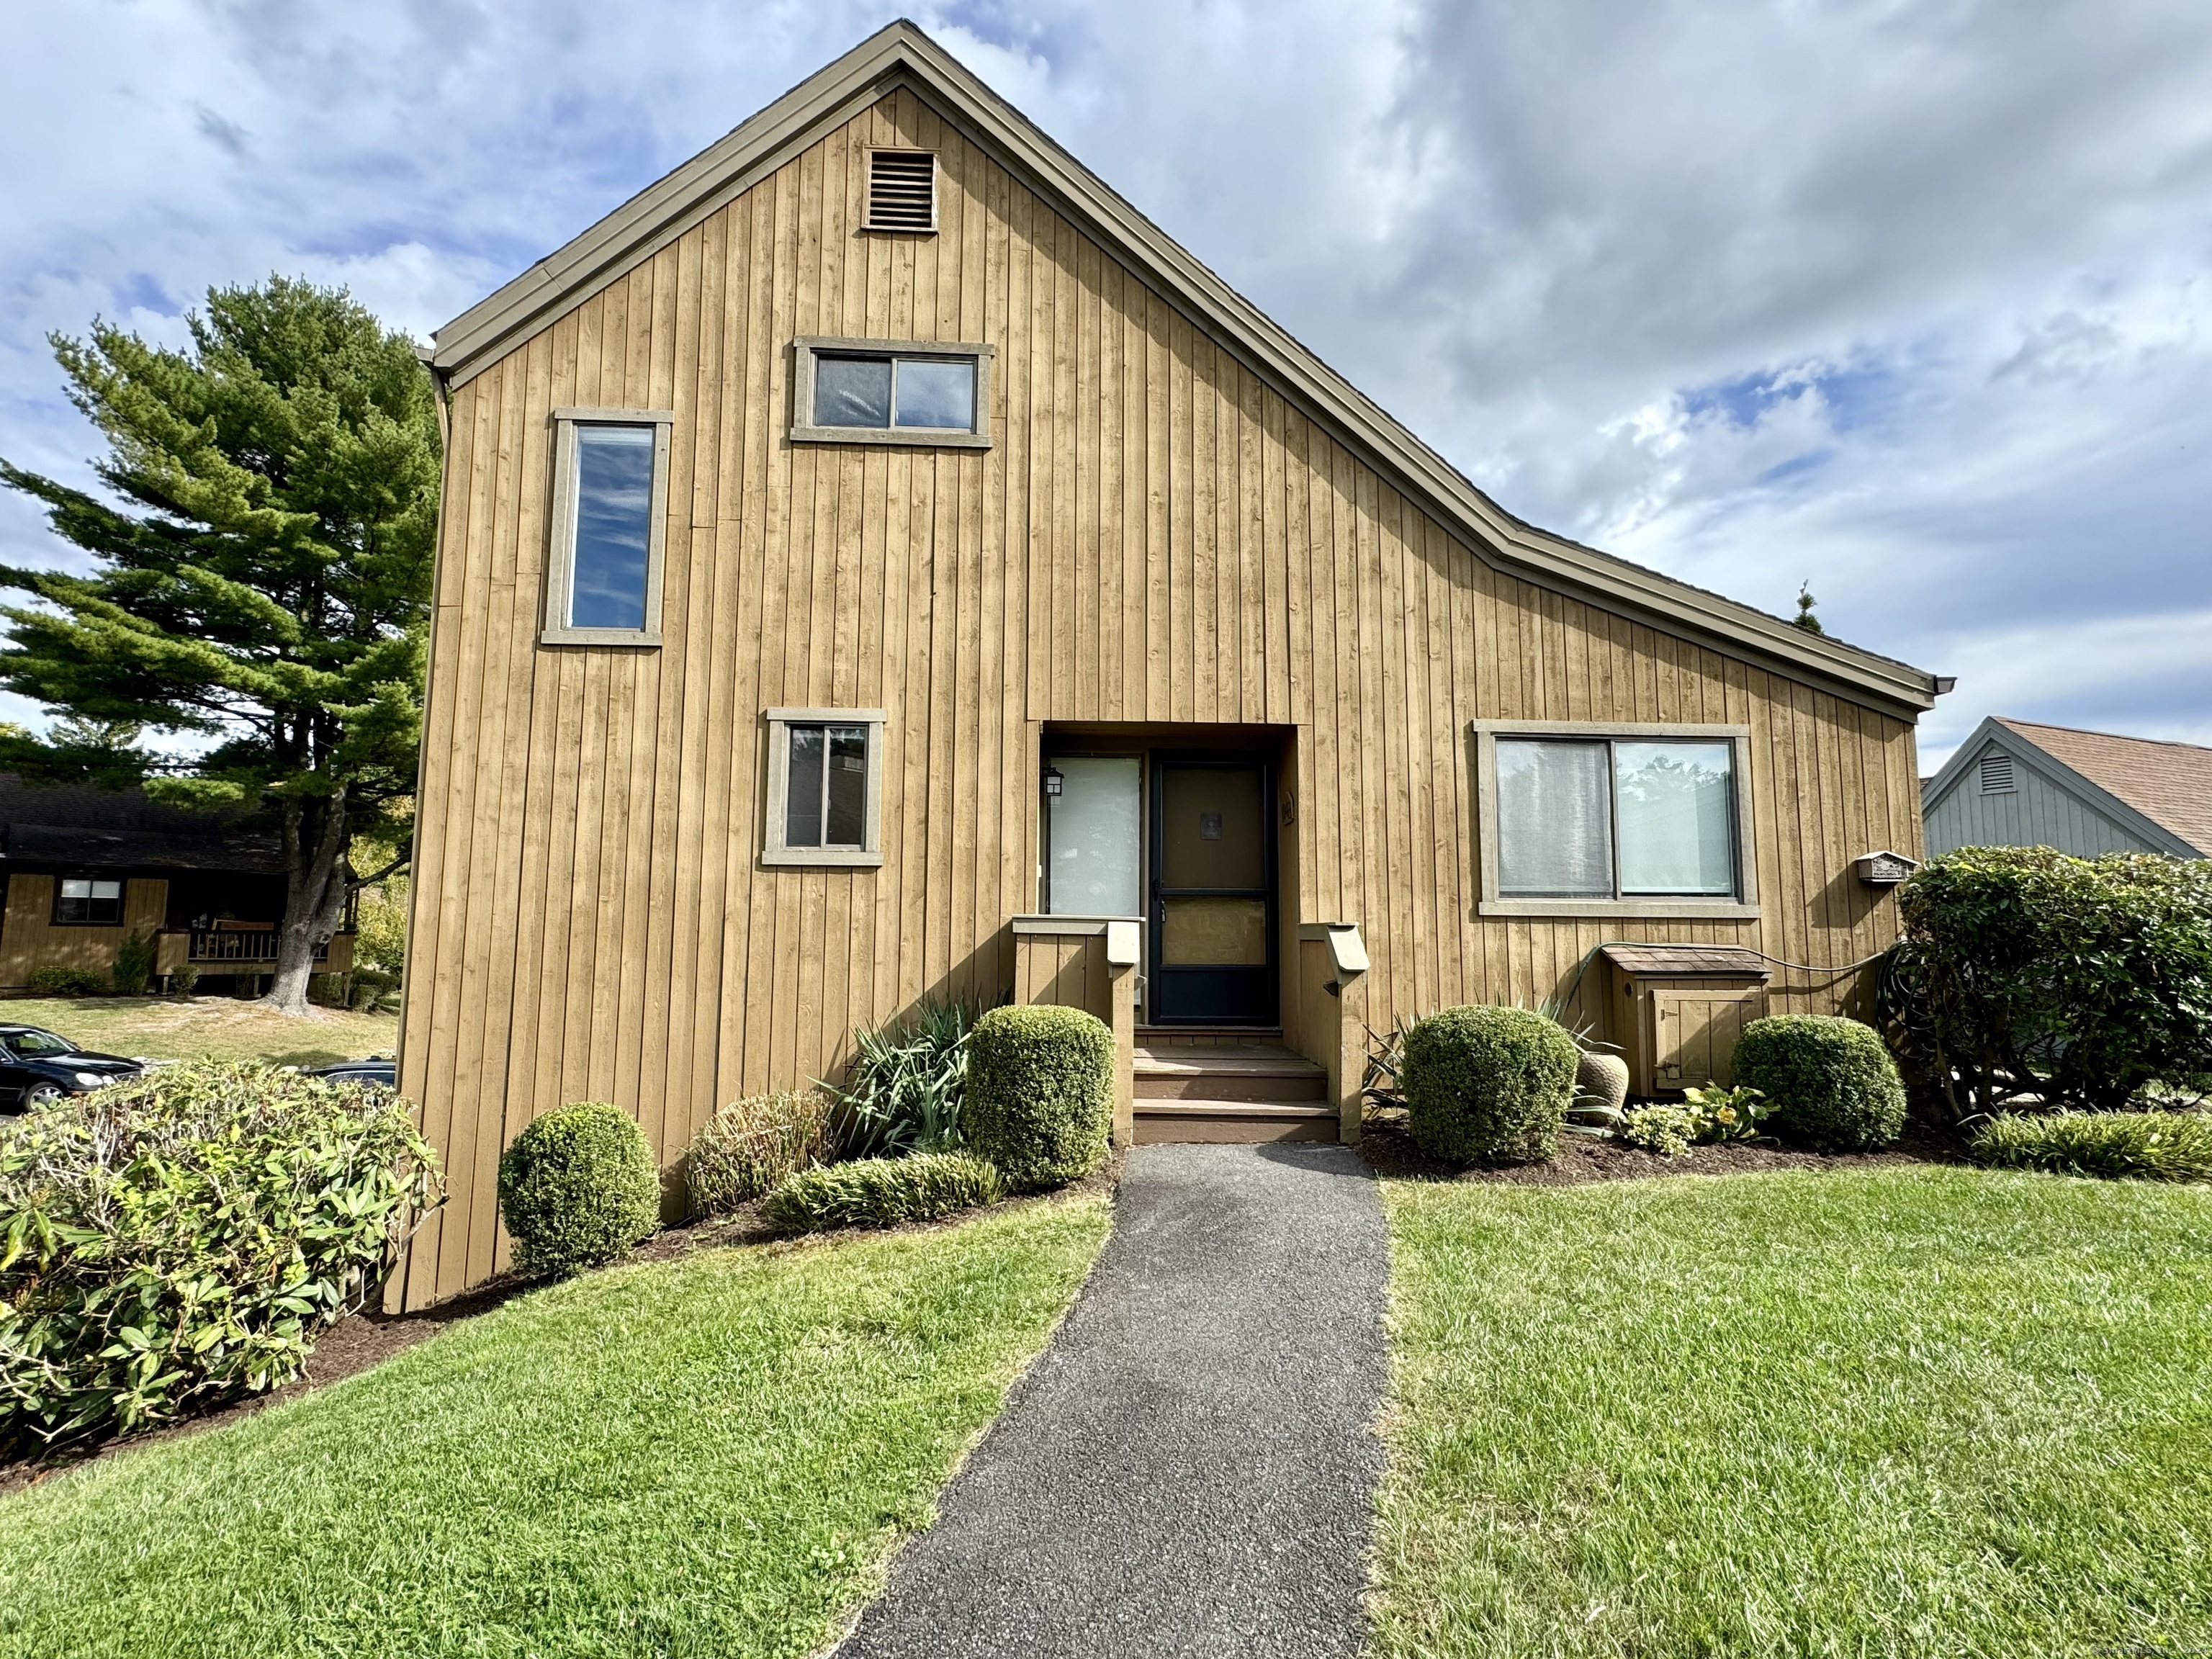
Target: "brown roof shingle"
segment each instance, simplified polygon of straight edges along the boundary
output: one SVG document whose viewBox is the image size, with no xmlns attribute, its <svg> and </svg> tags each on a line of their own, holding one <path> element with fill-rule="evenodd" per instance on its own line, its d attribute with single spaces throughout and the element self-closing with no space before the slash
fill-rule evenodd
<svg viewBox="0 0 2212 1659">
<path fill-rule="evenodd" d="M 2133 738 L 1998 718 L 1997 721 L 2191 845 L 2202 855 L 2212 856 L 2212 749 L 2175 742 Z"/>
</svg>

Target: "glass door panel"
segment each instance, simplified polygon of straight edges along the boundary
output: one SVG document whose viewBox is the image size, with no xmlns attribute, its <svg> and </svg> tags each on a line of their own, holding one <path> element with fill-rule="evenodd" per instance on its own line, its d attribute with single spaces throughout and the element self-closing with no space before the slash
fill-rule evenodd
<svg viewBox="0 0 2212 1659">
<path fill-rule="evenodd" d="M 1266 763 L 1243 758 L 1160 757 L 1155 759 L 1152 829 L 1155 872 L 1152 893 L 1149 1018 L 1157 1024 L 1271 1024 L 1276 1018 L 1275 915 L 1272 778 Z"/>
</svg>

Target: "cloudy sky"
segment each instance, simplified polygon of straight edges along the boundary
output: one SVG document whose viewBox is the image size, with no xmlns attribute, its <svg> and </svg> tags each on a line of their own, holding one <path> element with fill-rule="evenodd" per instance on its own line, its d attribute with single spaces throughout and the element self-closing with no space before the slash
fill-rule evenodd
<svg viewBox="0 0 2212 1659">
<path fill-rule="evenodd" d="M 1525 518 L 1779 613 L 1808 580 L 1832 633 L 1960 679 L 1922 729 L 1927 767 L 1989 712 L 2212 744 L 2212 6 L 2201 0 L 1255 0 L 981 3 L 909 13 L 1176 237 Z M 422 337 L 896 13 L 850 0 L 757 4 L 584 0 L 10 0 L 0 17 L 0 455 L 82 483 L 97 439 L 63 398 L 44 337 L 104 315 L 168 341 L 205 287 L 283 271 L 344 283 L 389 319 Z M 26 502 L 0 499 L 0 558 L 64 560 Z"/>
</svg>

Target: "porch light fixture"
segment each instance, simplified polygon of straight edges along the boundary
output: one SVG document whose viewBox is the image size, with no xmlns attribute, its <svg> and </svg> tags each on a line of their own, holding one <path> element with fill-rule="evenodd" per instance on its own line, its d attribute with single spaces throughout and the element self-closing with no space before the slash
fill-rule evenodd
<svg viewBox="0 0 2212 1659">
<path fill-rule="evenodd" d="M 1044 791 L 1047 798 L 1056 799 L 1061 797 L 1065 781 L 1063 774 L 1054 767 L 1048 767 L 1043 775 Z"/>
</svg>

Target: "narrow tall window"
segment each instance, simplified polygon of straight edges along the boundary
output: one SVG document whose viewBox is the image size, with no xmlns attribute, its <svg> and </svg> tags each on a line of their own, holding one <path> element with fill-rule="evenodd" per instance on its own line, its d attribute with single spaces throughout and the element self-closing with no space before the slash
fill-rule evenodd
<svg viewBox="0 0 2212 1659">
<path fill-rule="evenodd" d="M 549 562 L 544 639 L 550 643 L 656 645 L 659 642 L 660 566 L 665 531 L 668 436 L 672 414 L 599 410 L 556 410 L 554 527 Z"/>
<path fill-rule="evenodd" d="M 768 711 L 769 765 L 763 862 L 769 864 L 873 866 L 879 863 L 883 710 L 775 708 Z"/>
<path fill-rule="evenodd" d="M 80 878 L 63 878 L 58 884 L 55 919 L 61 925 L 118 925 L 122 921 L 123 884 L 120 880 Z"/>
</svg>

